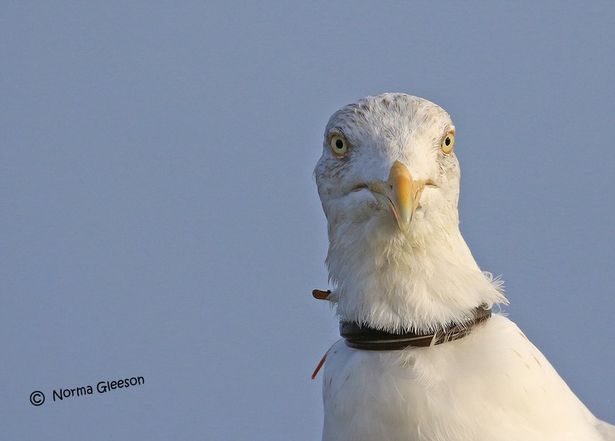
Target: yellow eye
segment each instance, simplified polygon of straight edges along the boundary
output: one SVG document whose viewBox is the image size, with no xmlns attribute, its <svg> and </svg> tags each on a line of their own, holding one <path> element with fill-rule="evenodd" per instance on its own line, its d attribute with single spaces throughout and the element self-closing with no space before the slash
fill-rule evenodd
<svg viewBox="0 0 615 441">
<path fill-rule="evenodd" d="M 332 151 L 337 157 L 341 157 L 345 156 L 348 150 L 348 142 L 343 136 L 339 135 L 333 135 L 330 139 L 329 144 Z"/>
<path fill-rule="evenodd" d="M 441 143 L 441 148 L 442 152 L 446 154 L 450 154 L 453 150 L 455 142 L 455 135 L 453 131 L 449 131 L 442 140 Z"/>
</svg>

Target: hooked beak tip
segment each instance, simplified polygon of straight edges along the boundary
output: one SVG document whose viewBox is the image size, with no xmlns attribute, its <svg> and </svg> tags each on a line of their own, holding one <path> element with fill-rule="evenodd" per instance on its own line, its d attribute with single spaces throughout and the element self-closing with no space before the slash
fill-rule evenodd
<svg viewBox="0 0 615 441">
<path fill-rule="evenodd" d="M 410 172 L 406 166 L 399 161 L 395 161 L 390 170 L 388 181 L 378 181 L 372 184 L 368 188 L 374 193 L 386 197 L 389 206 L 395 219 L 397 224 L 401 231 L 407 231 L 411 222 L 425 183 L 422 181 L 414 181 Z"/>
</svg>

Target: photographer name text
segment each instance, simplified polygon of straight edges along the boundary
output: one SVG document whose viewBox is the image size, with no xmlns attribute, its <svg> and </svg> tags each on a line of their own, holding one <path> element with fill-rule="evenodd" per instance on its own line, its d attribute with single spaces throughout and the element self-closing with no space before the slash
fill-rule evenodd
<svg viewBox="0 0 615 441">
<path fill-rule="evenodd" d="M 94 385 L 88 385 L 73 387 L 65 387 L 51 390 L 51 397 L 54 402 L 77 397 L 98 394 L 103 394 L 111 391 L 145 385 L 145 381 L 143 376 L 134 376 L 132 377 L 114 380 L 103 380 L 99 381 Z M 45 394 L 40 391 L 34 391 L 30 396 L 30 401 L 33 406 L 41 406 L 45 401 Z"/>
</svg>

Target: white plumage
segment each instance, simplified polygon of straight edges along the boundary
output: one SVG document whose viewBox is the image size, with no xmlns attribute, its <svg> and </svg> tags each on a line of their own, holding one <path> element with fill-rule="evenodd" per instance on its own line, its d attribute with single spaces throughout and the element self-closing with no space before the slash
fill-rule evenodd
<svg viewBox="0 0 615 441">
<path fill-rule="evenodd" d="M 464 323 L 478 305 L 506 304 L 500 284 L 480 270 L 460 233 L 457 207 L 460 171 L 454 151 L 454 126 L 447 112 L 427 100 L 403 94 L 386 94 L 357 101 L 335 113 L 327 124 L 323 153 L 315 169 L 319 193 L 328 222 L 330 244 L 327 259 L 330 277 L 335 288 L 330 300 L 335 303 L 340 320 L 354 321 L 388 331 L 434 331 L 452 323 Z M 323 441 L 581 441 L 615 440 L 615 427 L 596 419 L 568 387 L 542 354 L 508 318 L 497 314 L 483 324 L 479 325 L 465 338 L 426 348 L 408 348 L 400 351 L 378 352 L 351 349 L 341 340 L 330 349 L 325 367 L 323 389 L 325 414 Z"/>
</svg>

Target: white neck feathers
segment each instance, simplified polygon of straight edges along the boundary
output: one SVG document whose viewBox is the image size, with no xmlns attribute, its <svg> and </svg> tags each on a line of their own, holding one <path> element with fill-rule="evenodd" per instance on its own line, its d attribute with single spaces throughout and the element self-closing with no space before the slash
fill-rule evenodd
<svg viewBox="0 0 615 441">
<path fill-rule="evenodd" d="M 391 331 L 407 330 L 420 331 L 434 331 L 451 323 L 461 323 L 472 317 L 473 309 L 483 303 L 489 306 L 499 303 L 507 303 L 501 288 L 501 283 L 493 279 L 490 274 L 481 272 L 461 234 L 457 227 L 447 231 L 440 231 L 419 242 L 406 235 L 372 227 L 368 224 L 354 224 L 351 231 L 330 231 L 330 244 L 327 260 L 331 282 L 336 286 L 332 300 L 337 303 L 337 312 L 341 320 L 353 320 L 380 329 Z"/>
</svg>

